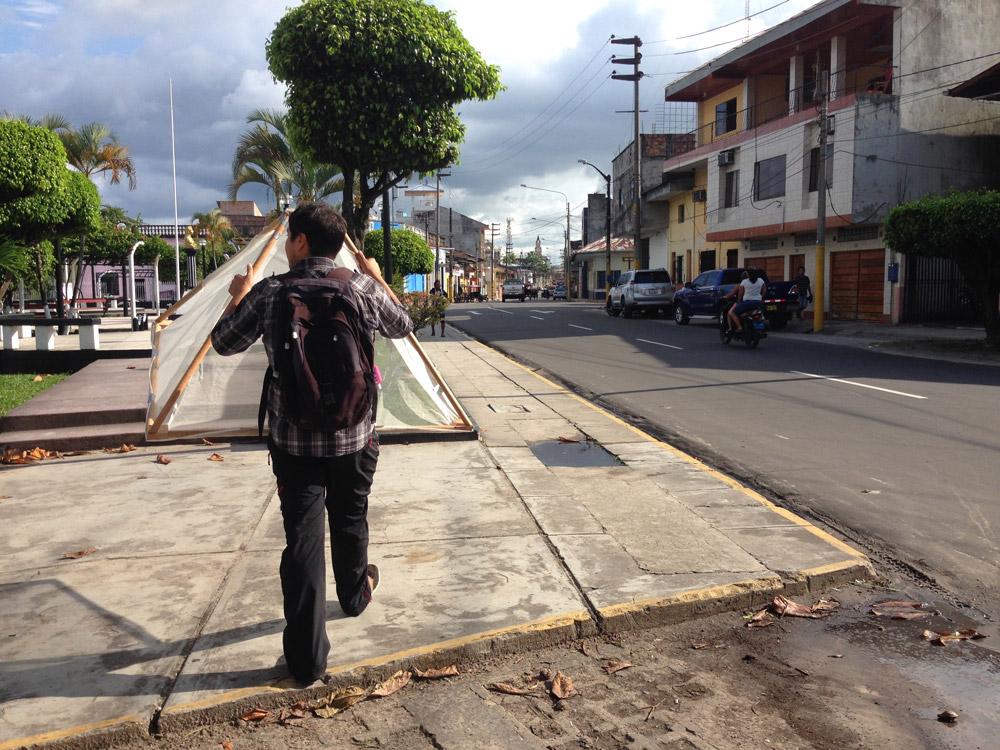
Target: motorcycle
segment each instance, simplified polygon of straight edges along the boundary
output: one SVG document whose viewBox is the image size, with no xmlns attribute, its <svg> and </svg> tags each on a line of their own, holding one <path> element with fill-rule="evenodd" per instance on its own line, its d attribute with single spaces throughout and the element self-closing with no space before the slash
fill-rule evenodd
<svg viewBox="0 0 1000 750">
<path fill-rule="evenodd" d="M 721 311 L 719 316 L 720 328 L 720 339 L 724 345 L 728 345 L 734 338 L 743 341 L 747 348 L 756 348 L 762 339 L 767 337 L 768 324 L 761 307 L 754 308 L 740 315 L 740 327 L 734 331 L 730 331 L 729 326 L 728 313 L 732 303 Z"/>
</svg>

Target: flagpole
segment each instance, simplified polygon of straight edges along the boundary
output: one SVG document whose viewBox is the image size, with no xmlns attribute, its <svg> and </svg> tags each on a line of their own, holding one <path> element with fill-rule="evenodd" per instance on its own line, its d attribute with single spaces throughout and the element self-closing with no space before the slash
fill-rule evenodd
<svg viewBox="0 0 1000 750">
<path fill-rule="evenodd" d="M 179 230 L 178 211 L 176 165 L 173 98 L 172 79 L 169 80 L 170 114 L 173 187 L 175 243 L 175 281 L 176 293 L 175 302 L 179 300 L 181 296 L 181 283 L 179 253 Z"/>
</svg>

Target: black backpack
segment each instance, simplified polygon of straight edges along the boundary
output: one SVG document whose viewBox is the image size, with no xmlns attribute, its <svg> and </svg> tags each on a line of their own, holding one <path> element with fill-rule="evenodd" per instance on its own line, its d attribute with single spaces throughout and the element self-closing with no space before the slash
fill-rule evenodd
<svg viewBox="0 0 1000 750">
<path fill-rule="evenodd" d="M 303 430 L 333 432 L 360 424 L 375 408 L 377 389 L 374 377 L 374 352 L 372 331 L 366 325 L 354 288 L 350 282 L 353 271 L 339 267 L 319 278 L 293 277 L 287 274 L 277 277 L 282 284 L 276 330 L 272 342 L 274 363 L 265 374 L 258 424 L 262 435 L 271 381 L 277 381 L 284 411 L 291 423 Z"/>
</svg>

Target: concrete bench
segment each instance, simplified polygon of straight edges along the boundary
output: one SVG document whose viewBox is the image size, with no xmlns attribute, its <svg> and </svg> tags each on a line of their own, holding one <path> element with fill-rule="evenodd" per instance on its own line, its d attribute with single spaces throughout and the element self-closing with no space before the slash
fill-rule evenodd
<svg viewBox="0 0 1000 750">
<path fill-rule="evenodd" d="M 103 321 L 99 318 L 47 318 L 30 315 L 0 315 L 0 329 L 2 333 L 4 350 L 18 350 L 20 346 L 20 338 L 25 336 L 25 328 L 35 328 L 36 350 L 43 351 L 55 350 L 55 342 L 58 326 L 75 326 L 79 328 L 79 349 L 100 350 L 99 327 Z"/>
</svg>

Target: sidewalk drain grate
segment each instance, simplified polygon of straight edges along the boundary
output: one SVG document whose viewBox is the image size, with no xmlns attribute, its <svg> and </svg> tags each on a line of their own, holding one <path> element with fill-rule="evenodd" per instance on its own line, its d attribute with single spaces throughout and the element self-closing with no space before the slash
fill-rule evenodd
<svg viewBox="0 0 1000 750">
<path fill-rule="evenodd" d="M 545 465 L 551 467 L 597 467 L 620 466 L 624 465 L 619 459 L 594 441 L 587 441 L 576 443 L 567 443 L 557 440 L 542 441 L 529 444 L 530 451 Z"/>
<path fill-rule="evenodd" d="M 498 404 L 490 403 L 488 407 L 496 413 L 527 413 L 531 411 L 527 406 L 516 404 Z"/>
</svg>

